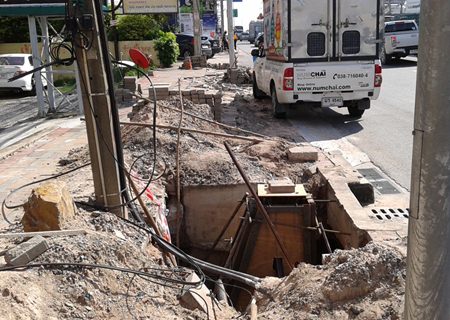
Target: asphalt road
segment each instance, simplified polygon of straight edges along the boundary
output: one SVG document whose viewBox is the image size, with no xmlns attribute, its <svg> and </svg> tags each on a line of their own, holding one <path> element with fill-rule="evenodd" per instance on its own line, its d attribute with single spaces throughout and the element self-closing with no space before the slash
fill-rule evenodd
<svg viewBox="0 0 450 320">
<path fill-rule="evenodd" d="M 399 61 L 383 69 L 383 84 L 380 98 L 372 103 L 371 109 L 366 111 L 362 118 L 357 120 L 349 117 L 346 109 L 323 109 L 306 106 L 296 106 L 294 110 L 289 111 L 289 119 L 296 127 L 307 141 L 328 151 L 339 151 L 357 168 L 362 167 L 370 161 L 392 179 L 405 189 L 409 190 L 410 184 L 411 169 L 413 120 L 414 116 L 417 59 L 411 57 Z M 252 60 L 250 53 L 253 48 L 250 44 L 238 43 L 238 49 L 240 50 L 239 63 L 246 66 L 252 66 Z"/>
</svg>

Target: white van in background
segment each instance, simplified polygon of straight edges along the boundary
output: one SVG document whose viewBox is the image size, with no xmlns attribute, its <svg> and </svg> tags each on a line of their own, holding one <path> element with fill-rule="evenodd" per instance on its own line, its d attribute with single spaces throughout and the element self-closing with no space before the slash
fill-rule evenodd
<svg viewBox="0 0 450 320">
<path fill-rule="evenodd" d="M 379 54 L 383 40 L 381 34 L 384 26 L 383 13 L 384 4 L 382 0 L 329 0 L 325 1 L 309 0 L 264 0 L 264 51 L 253 50 L 252 55 L 260 57 L 254 63 L 253 84 L 254 97 L 259 99 L 267 95 L 271 96 L 273 113 L 277 117 L 285 117 L 287 105 L 305 102 L 319 103 L 322 107 L 346 107 L 351 116 L 360 117 L 370 106 L 370 101 L 378 98 L 382 80 Z"/>
</svg>

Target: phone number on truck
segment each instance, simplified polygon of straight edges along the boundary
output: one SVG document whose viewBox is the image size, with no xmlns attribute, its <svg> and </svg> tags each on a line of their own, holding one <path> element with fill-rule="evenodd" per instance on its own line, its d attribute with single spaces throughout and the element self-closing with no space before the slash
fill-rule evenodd
<svg viewBox="0 0 450 320">
<path fill-rule="evenodd" d="M 368 78 L 369 76 L 369 74 L 367 73 L 356 73 L 340 74 L 336 73 L 335 75 L 334 73 L 333 79 L 353 79 L 364 78 Z"/>
</svg>

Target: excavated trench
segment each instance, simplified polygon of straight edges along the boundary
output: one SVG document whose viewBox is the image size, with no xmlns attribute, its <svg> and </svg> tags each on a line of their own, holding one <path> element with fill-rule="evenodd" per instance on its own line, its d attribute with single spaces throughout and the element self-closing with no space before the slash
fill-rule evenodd
<svg viewBox="0 0 450 320">
<path fill-rule="evenodd" d="M 322 264 L 322 255 L 343 247 L 336 234 L 327 223 L 327 212 L 329 200 L 325 198 L 328 193 L 326 182 L 316 177 L 312 177 L 304 184 L 292 185 L 287 188 L 279 185 L 275 186 L 278 191 L 272 193 L 271 184 L 252 184 L 253 190 L 258 190 L 258 194 L 274 227 L 274 233 L 245 184 L 215 185 L 185 185 L 182 190 L 183 220 L 179 237 L 182 249 L 194 256 L 212 263 L 263 278 L 268 276 L 273 277 L 286 277 L 299 263 Z M 250 288 L 237 289 L 243 285 L 235 282 L 228 282 L 224 279 L 225 287 L 233 305 L 242 310 L 246 308 L 250 302 L 251 296 L 246 293 Z M 176 197 L 169 194 L 169 212 L 176 212 Z M 176 230 L 176 216 L 169 216 L 169 224 L 171 231 Z M 173 234 L 173 239 L 177 238 L 177 234 Z M 282 245 L 277 240 L 278 236 Z"/>
</svg>

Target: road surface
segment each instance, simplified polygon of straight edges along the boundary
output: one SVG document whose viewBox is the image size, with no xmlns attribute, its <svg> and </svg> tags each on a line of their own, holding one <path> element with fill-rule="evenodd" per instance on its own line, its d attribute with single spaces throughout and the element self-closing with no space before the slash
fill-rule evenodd
<svg viewBox="0 0 450 320">
<path fill-rule="evenodd" d="M 301 106 L 289 111 L 289 119 L 309 142 L 326 150 L 340 150 L 344 155 L 355 167 L 364 166 L 366 161 L 371 161 L 393 180 L 408 191 L 410 186 L 412 147 L 412 138 L 417 65 L 417 58 L 407 58 L 383 69 L 383 84 L 380 98 L 372 103 L 371 109 L 366 111 L 362 118 L 357 120 L 347 117 L 347 109 L 324 109 Z M 240 52 L 239 63 L 245 66 L 252 66 L 252 60 L 250 53 L 253 48 L 250 44 L 239 42 L 238 47 Z"/>
</svg>

